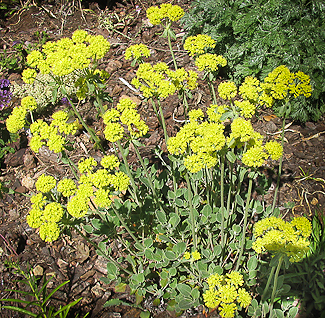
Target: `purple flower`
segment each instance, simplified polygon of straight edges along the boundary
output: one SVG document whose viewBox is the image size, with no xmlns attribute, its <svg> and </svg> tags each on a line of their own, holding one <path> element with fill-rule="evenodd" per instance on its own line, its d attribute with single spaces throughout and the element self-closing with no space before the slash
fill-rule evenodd
<svg viewBox="0 0 325 318">
<path fill-rule="evenodd" d="M 64 105 L 68 105 L 71 106 L 70 102 L 69 101 L 66 97 L 64 97 L 61 99 L 61 103 Z"/>
<path fill-rule="evenodd" d="M 10 90 L 10 81 L 7 79 L 0 79 L 0 110 L 1 110 L 9 105 L 10 102 L 12 97 L 12 93 Z"/>
</svg>

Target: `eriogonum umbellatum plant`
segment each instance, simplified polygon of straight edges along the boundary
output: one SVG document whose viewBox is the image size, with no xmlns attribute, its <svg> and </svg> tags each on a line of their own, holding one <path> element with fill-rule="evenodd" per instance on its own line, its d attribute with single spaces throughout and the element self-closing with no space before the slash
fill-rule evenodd
<svg viewBox="0 0 325 318">
<path fill-rule="evenodd" d="M 25 97 L 7 121 L 8 130 L 15 132 L 29 125 L 31 133 L 30 148 L 37 153 L 41 147 L 47 147 L 54 152 L 62 154 L 71 169 L 71 176 L 59 180 L 52 176 L 41 174 L 36 183 L 36 192 L 31 198 L 32 207 L 27 217 L 28 224 L 33 228 L 37 228 L 42 239 L 48 242 L 56 241 L 66 228 L 74 229 L 96 248 L 97 253 L 107 259 L 107 276 L 102 280 L 107 283 L 115 282 L 117 291 L 125 290 L 127 284 L 139 305 L 146 296 L 153 299 L 154 304 L 167 303 L 167 309 L 180 313 L 184 310 L 201 305 L 218 310 L 221 317 L 241 317 L 247 308 L 249 313 L 256 312 L 255 300 L 260 298 L 256 293 L 260 254 L 266 251 L 278 255 L 278 263 L 272 267 L 273 283 L 272 295 L 268 297 L 271 279 L 266 284 L 262 299 L 269 302 L 268 310 L 273 316 L 278 274 L 283 260 L 298 261 L 304 257 L 309 245 L 310 223 L 306 218 L 295 218 L 289 223 L 279 218 L 279 208 L 266 207 L 252 197 L 253 185 L 264 175 L 258 170 L 267 162 L 271 164 L 283 157 L 283 143 L 268 138 L 254 129 L 251 119 L 260 108 L 287 101 L 299 95 L 309 96 L 311 91 L 309 77 L 301 72 L 293 73 L 284 66 L 279 66 L 263 81 L 248 76 L 240 86 L 230 81 L 223 81 L 216 88 L 214 83 L 219 69 L 228 64 L 224 56 L 209 53 L 215 42 L 205 34 L 186 39 L 184 47 L 193 59 L 192 69 L 178 68 L 173 54 L 174 68 L 161 61 L 153 64 L 144 61 L 152 53 L 144 44 L 133 45 L 125 51 L 125 57 L 138 67 L 132 83 L 152 104 L 163 130 L 168 153 L 164 156 L 158 148 L 156 154 L 162 165 L 150 164 L 148 159 L 141 156 L 143 138 L 148 137 L 149 129 L 131 98 L 123 98 L 114 106 L 106 110 L 98 108 L 103 124 L 103 131 L 95 135 L 103 137 L 111 150 L 102 146 L 96 157 L 86 156 L 75 163 L 69 156 L 70 137 L 80 126 L 77 121 L 70 121 L 65 111 L 54 112 L 51 121 L 37 120 L 27 125 L 26 115 L 34 110 L 36 103 L 32 97 Z M 64 86 L 60 86 L 60 77 L 81 69 L 83 75 L 77 81 L 77 98 L 83 98 L 88 90 L 96 91 L 100 81 L 90 82 L 98 72 L 95 62 L 104 56 L 110 45 L 102 36 L 91 36 L 85 31 L 79 30 L 69 39 L 46 43 L 41 51 L 34 51 L 26 58 L 31 68 L 23 72 L 24 82 L 33 82 L 38 72 L 52 74 L 58 84 L 57 88 L 65 92 Z M 162 108 L 163 99 L 177 93 L 186 110 L 186 121 L 175 135 L 168 136 Z M 164 35 L 170 40 L 172 23 L 185 14 L 179 6 L 166 4 L 148 9 L 147 16 L 154 26 L 163 23 Z M 189 108 L 187 101 L 201 76 L 209 82 L 213 103 L 205 110 Z M 123 247 L 115 259 L 108 242 L 114 239 Z M 128 157 L 131 148 L 139 160 L 137 164 L 130 164 Z M 260 220 L 254 225 L 253 236 L 250 221 L 255 214 Z M 73 103 L 73 96 L 68 96 L 66 103 Z M 101 238 L 98 244 L 92 239 L 97 236 Z M 217 93 L 223 102 L 216 103 Z M 78 113 L 79 122 L 84 122 Z"/>
</svg>

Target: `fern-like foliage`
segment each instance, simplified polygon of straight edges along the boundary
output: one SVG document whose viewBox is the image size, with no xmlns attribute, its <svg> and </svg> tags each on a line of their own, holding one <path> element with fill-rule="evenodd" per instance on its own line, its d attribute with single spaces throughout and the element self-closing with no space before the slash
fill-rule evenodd
<svg viewBox="0 0 325 318">
<path fill-rule="evenodd" d="M 215 50 L 217 54 L 222 54 L 227 58 L 231 77 L 235 82 L 240 83 L 245 76 L 253 75 L 263 79 L 275 68 L 280 65 L 285 65 L 293 72 L 300 70 L 312 78 L 313 93 L 310 99 L 298 98 L 292 103 L 291 118 L 305 122 L 309 120 L 317 120 L 325 110 L 325 2 L 321 0 L 271 0 L 267 1 L 261 0 L 192 0 L 190 11 L 182 18 L 183 24 L 189 35 L 201 33 L 210 35 L 217 43 Z"/>
</svg>

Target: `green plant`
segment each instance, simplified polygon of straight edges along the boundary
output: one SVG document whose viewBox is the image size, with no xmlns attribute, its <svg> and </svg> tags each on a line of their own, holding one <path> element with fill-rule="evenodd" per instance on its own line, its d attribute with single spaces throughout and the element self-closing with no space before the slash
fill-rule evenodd
<svg viewBox="0 0 325 318">
<path fill-rule="evenodd" d="M 14 274 L 24 278 L 18 282 L 25 285 L 31 291 L 21 290 L 5 290 L 10 293 L 14 292 L 26 296 L 32 297 L 32 300 L 17 299 L 13 298 L 5 299 L 0 299 L 1 302 L 11 302 L 23 305 L 23 308 L 17 306 L 7 305 L 0 305 L 0 309 L 9 309 L 26 315 L 31 317 L 48 318 L 53 317 L 66 318 L 71 308 L 79 302 L 82 298 L 80 298 L 58 309 L 50 305 L 53 296 L 60 288 L 69 283 L 69 280 L 62 283 L 49 292 L 48 289 L 48 285 L 52 278 L 51 276 L 47 281 L 44 275 L 42 282 L 39 282 L 40 278 L 35 276 L 31 268 L 27 268 L 27 271 L 22 270 L 19 264 L 9 261 L 6 264 L 9 269 L 14 269 Z M 88 315 L 87 313 L 84 317 Z"/>
<path fill-rule="evenodd" d="M 291 292 L 301 299 L 302 306 L 307 316 L 320 317 L 325 317 L 324 312 L 325 282 L 324 276 L 325 266 L 325 241 L 324 224 L 325 218 L 321 211 L 316 210 L 312 220 L 312 227 L 311 242 L 309 252 L 306 258 L 301 262 L 294 265 L 285 275 L 285 279 L 290 280 L 293 291 Z"/>
<path fill-rule="evenodd" d="M 197 87 L 198 72 L 178 67 L 173 52 L 174 69 L 161 61 L 151 65 L 143 60 L 150 52 L 147 47 L 137 45 L 126 51 L 125 58 L 133 58 L 139 65 L 132 83 L 151 103 L 162 127 L 168 154 L 157 147 L 155 153 L 158 164 L 152 164 L 142 155 L 143 139 L 148 136 L 148 127 L 137 111 L 135 102 L 128 98 L 120 99 L 116 106 L 103 111 L 96 84 L 93 80 L 96 73 L 96 63 L 77 80 L 79 96 L 89 91 L 95 92 L 98 111 L 102 118 L 103 130 L 92 135 L 104 137 L 99 160 L 87 155 L 76 163 L 69 158 L 67 135 L 75 131 L 75 126 L 67 121 L 67 114 L 62 111 L 53 113 L 51 123 L 39 120 L 30 125 L 31 136 L 30 147 L 35 152 L 43 146 L 62 154 L 62 158 L 71 168 L 71 177 L 57 180 L 52 176 L 41 175 L 35 183 L 37 192 L 31 198 L 32 205 L 26 220 L 32 228 L 39 228 L 40 237 L 47 242 L 57 240 L 63 230 L 74 230 L 95 247 L 97 253 L 107 260 L 107 276 L 102 280 L 107 283 L 114 282 L 116 291 L 125 291 L 128 286 L 135 299 L 135 305 L 140 306 L 146 297 L 152 298 L 154 306 L 165 302 L 168 309 L 178 314 L 187 309 L 203 304 L 212 309 L 217 308 L 222 317 L 242 316 L 253 299 L 263 296 L 264 313 L 278 314 L 278 310 L 295 312 L 280 297 L 282 263 L 288 263 L 282 252 L 275 257 L 271 267 L 267 267 L 269 280 L 266 284 L 265 292 L 257 290 L 257 274 L 262 268 L 252 247 L 254 242 L 251 231 L 252 217 L 265 218 L 281 213 L 275 205 L 266 207 L 252 195 L 260 174 L 259 169 L 266 161 L 279 160 L 283 155 L 283 146 L 276 141 L 268 140 L 254 129 L 250 120 L 258 107 L 279 103 L 286 116 L 289 102 L 295 95 L 309 95 L 311 90 L 307 75 L 301 73 L 293 74 L 284 66 L 277 67 L 263 83 L 250 76 L 238 87 L 234 82 L 226 81 L 219 84 L 217 90 L 223 101 L 220 106 L 213 102 L 204 113 L 200 108 L 187 111 L 185 123 L 173 137 L 168 134 L 162 107 L 165 98 L 177 93 L 187 109 L 187 98 L 191 98 L 191 91 Z M 87 32 L 78 30 L 71 39 L 63 39 L 42 48 L 47 58 L 39 52 L 32 52 L 28 59 L 31 67 L 49 67 L 56 82 L 53 87 L 54 95 L 60 90 L 66 94 L 61 80 L 67 69 L 61 69 L 62 55 L 60 44 L 84 47 L 72 71 L 80 72 L 88 52 L 86 42 Z M 223 57 L 206 52 L 207 48 L 201 37 L 195 37 L 191 45 L 199 49 L 189 50 L 198 69 L 203 72 L 215 100 L 214 83 L 218 69 L 228 63 Z M 147 16 L 154 25 L 162 23 L 169 43 L 172 36 L 171 25 L 184 14 L 181 7 L 165 4 L 148 9 Z M 25 120 L 27 113 L 32 113 L 36 106 L 34 98 L 26 97 L 7 121 L 8 129 L 18 130 L 28 124 Z M 123 248 L 115 258 L 108 243 L 110 239 L 116 240 Z M 286 241 L 296 248 L 292 253 L 303 257 L 305 249 L 295 245 L 295 237 Z M 23 74 L 25 81 L 32 81 L 36 75 L 36 70 L 26 69 Z M 128 157 L 131 148 L 138 160 L 137 164 L 130 164 Z M 105 306 L 119 304 L 119 300 L 109 300 Z M 73 108 L 86 129 L 91 132 L 78 112 Z M 272 308 L 277 301 L 283 306 L 279 308 Z M 209 49 L 215 41 L 208 38 Z M 276 242 L 283 243 L 279 235 Z M 70 103 L 74 96 L 67 96 Z M 108 153 L 108 147 L 114 151 Z"/>
<path fill-rule="evenodd" d="M 183 25 L 190 35 L 201 33 L 210 35 L 216 41 L 215 52 L 222 52 L 227 60 L 231 72 L 229 76 L 237 83 L 241 82 L 244 77 L 252 75 L 264 79 L 276 66 L 285 65 L 293 72 L 300 70 L 311 76 L 313 89 L 312 97 L 308 100 L 303 97 L 296 98 L 290 102 L 292 107 L 290 113 L 291 118 L 302 121 L 319 119 L 324 110 L 325 92 L 324 80 L 325 76 L 325 31 L 325 9 L 322 1 L 318 0 L 305 1 L 283 0 L 262 1 L 258 0 L 240 1 L 210 0 L 206 1 L 194 0 L 191 4 L 191 10 L 183 18 Z M 274 105 L 274 110 L 278 112 L 278 105 Z"/>
</svg>

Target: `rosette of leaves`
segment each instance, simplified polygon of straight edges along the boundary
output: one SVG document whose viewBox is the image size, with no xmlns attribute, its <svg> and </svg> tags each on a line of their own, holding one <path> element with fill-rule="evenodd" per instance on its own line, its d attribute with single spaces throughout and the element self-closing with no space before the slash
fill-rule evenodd
<svg viewBox="0 0 325 318">
<path fill-rule="evenodd" d="M 209 35 L 216 41 L 215 52 L 222 53 L 227 60 L 231 79 L 238 83 L 245 77 L 249 75 L 255 75 L 262 79 L 273 69 L 280 65 L 286 65 L 292 73 L 300 70 L 311 76 L 313 91 L 312 97 L 307 100 L 302 96 L 293 101 L 290 115 L 292 119 L 304 122 L 308 120 L 318 120 L 325 110 L 325 6 L 323 1 L 319 0 L 304 1 L 284 0 L 274 0 L 270 1 L 254 0 L 240 1 L 210 0 L 204 1 L 194 0 L 191 4 L 191 10 L 182 18 L 183 24 L 189 35 L 193 35 L 201 33 Z"/>
</svg>

